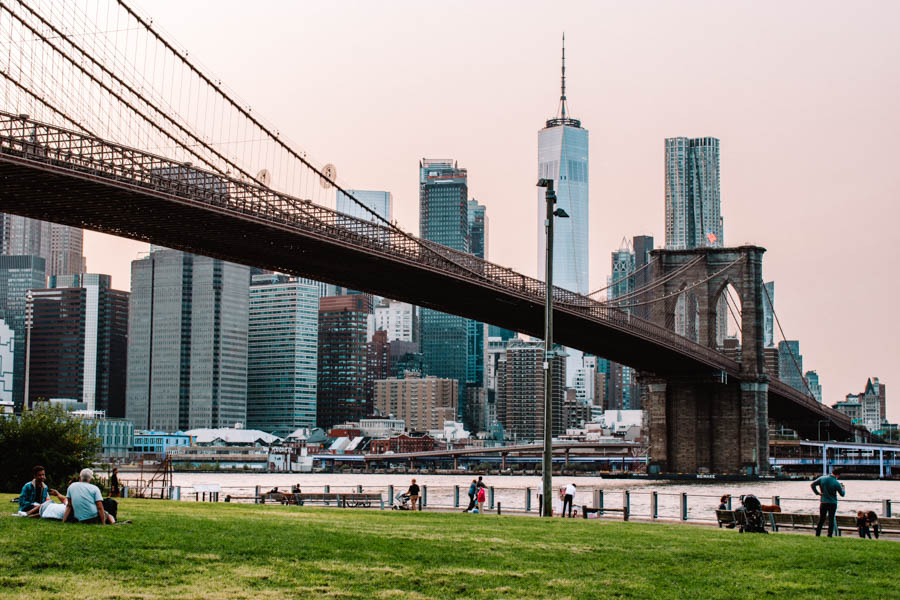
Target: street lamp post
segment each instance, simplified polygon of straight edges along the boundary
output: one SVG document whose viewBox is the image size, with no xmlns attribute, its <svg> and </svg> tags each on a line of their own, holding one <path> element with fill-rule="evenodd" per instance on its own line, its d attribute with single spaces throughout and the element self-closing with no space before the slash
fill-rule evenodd
<svg viewBox="0 0 900 600">
<path fill-rule="evenodd" d="M 24 396 L 22 410 L 23 414 L 29 405 L 30 383 L 30 362 L 31 340 L 31 334 L 33 314 L 33 295 L 31 290 L 26 290 L 26 346 L 25 367 Z"/>
<path fill-rule="evenodd" d="M 545 517 L 552 516 L 552 395 L 552 362 L 555 355 L 553 347 L 553 309 L 552 305 L 553 297 L 553 240 L 554 216 L 569 217 L 562 209 L 554 209 L 556 199 L 553 180 L 540 178 L 536 186 L 545 188 L 546 213 L 545 226 L 546 235 L 545 300 L 545 350 L 543 363 L 544 379 L 543 434 L 542 473 L 542 493 L 541 514 Z"/>
</svg>

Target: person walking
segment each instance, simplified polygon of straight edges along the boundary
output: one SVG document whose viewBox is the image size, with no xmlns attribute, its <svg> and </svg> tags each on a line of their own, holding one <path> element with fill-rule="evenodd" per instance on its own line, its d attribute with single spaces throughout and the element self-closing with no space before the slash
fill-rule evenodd
<svg viewBox="0 0 900 600">
<path fill-rule="evenodd" d="M 478 487 L 477 484 L 477 480 L 473 479 L 468 489 L 469 504 L 467 508 L 462 512 L 469 512 L 475 507 L 476 503 L 476 495 Z"/>
<path fill-rule="evenodd" d="M 832 475 L 823 476 L 818 478 L 811 483 L 811 489 L 815 494 L 820 496 L 820 514 L 816 530 L 816 537 L 820 536 L 823 525 L 827 519 L 828 525 L 827 536 L 832 537 L 835 527 L 835 518 L 837 507 L 837 495 L 845 496 L 845 488 L 838 480 L 840 473 L 838 470 L 834 470 Z"/>
<path fill-rule="evenodd" d="M 118 477 L 118 469 L 113 467 L 112 473 L 109 480 L 110 486 L 110 497 L 119 497 L 120 493 L 120 483 Z"/>
<path fill-rule="evenodd" d="M 573 501 L 577 490 L 575 485 L 577 484 L 571 483 L 566 486 L 563 500 L 562 515 L 564 517 L 572 518 Z"/>
<path fill-rule="evenodd" d="M 416 484 L 416 480 L 413 478 L 407 492 L 410 498 L 411 508 L 412 511 L 419 510 L 421 511 L 421 507 L 419 504 L 420 495 L 419 497 L 420 487 Z"/>
</svg>

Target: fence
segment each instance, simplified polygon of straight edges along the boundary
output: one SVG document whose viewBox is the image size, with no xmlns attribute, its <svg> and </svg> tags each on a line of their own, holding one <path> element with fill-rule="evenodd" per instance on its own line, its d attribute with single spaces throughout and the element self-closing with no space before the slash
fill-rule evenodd
<svg viewBox="0 0 900 600">
<path fill-rule="evenodd" d="M 643 490 L 605 490 L 601 487 L 579 487 L 573 503 L 579 509 L 583 505 L 595 508 L 615 509 L 618 514 L 624 508 L 630 519 L 707 522 L 714 522 L 721 495 L 715 495 Z M 189 486 L 177 486 L 170 488 L 154 488 L 148 497 L 188 501 L 226 501 L 240 503 L 260 503 L 264 494 L 271 491 L 286 493 L 292 492 L 290 487 L 261 486 L 219 487 L 217 492 L 212 492 L 210 486 L 197 484 L 197 489 Z M 491 486 L 487 488 L 485 507 L 489 510 L 521 514 L 538 514 L 541 488 L 516 488 Z M 468 506 L 467 486 L 435 486 L 421 485 L 421 501 L 424 507 L 441 510 L 464 509 Z M 303 493 L 377 493 L 383 495 L 385 507 L 391 505 L 396 495 L 406 491 L 406 486 L 335 486 L 302 486 Z M 855 514 L 857 510 L 874 511 L 883 517 L 892 517 L 892 506 L 899 501 L 890 499 L 840 499 L 838 514 Z M 760 496 L 762 504 L 778 505 L 785 512 L 818 514 L 819 499 L 815 497 L 796 498 L 776 496 Z M 738 508 L 740 499 L 736 498 L 729 501 L 729 508 Z"/>
</svg>

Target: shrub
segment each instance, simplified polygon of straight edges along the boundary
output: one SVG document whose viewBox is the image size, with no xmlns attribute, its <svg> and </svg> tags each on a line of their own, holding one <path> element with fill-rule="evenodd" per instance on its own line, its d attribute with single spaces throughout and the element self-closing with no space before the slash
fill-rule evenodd
<svg viewBox="0 0 900 600">
<path fill-rule="evenodd" d="M 0 417 L 0 490 L 18 492 L 25 483 L 33 478 L 32 469 L 35 465 L 44 465 L 47 475 L 47 482 L 50 487 L 62 487 L 84 468 L 89 466 L 101 451 L 101 440 L 96 434 L 92 424 L 83 420 L 70 417 L 62 407 L 43 406 L 18 416 Z"/>
</svg>

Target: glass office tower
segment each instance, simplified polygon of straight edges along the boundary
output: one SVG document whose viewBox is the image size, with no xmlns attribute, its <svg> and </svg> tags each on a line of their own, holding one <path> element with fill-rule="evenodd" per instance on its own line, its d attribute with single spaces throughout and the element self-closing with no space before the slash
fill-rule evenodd
<svg viewBox="0 0 900 600">
<path fill-rule="evenodd" d="M 364 190 L 347 190 L 353 197 L 379 216 L 388 221 L 392 221 L 392 194 L 386 191 Z M 363 220 L 372 221 L 383 225 L 383 223 L 341 191 L 337 191 L 336 198 L 336 210 L 341 213 L 356 217 Z"/>
<path fill-rule="evenodd" d="M 261 430 L 284 437 L 301 427 L 312 427 L 316 426 L 317 362 L 319 295 L 316 286 L 302 283 L 296 278 L 278 274 L 253 275 L 251 282 L 249 304 L 247 417 L 248 428 Z"/>
<path fill-rule="evenodd" d="M 455 161 L 446 159 L 423 159 L 420 163 L 420 237 L 466 253 L 470 251 L 467 171 L 458 167 Z M 467 378 L 467 363 L 469 328 L 468 319 L 434 310 L 423 308 L 421 312 L 421 350 L 429 375 L 458 380 L 460 397 L 458 408 L 460 417 L 466 414 L 464 396 Z"/>
<path fill-rule="evenodd" d="M 538 179 L 549 179 L 553 181 L 557 197 L 557 207 L 565 211 L 569 218 L 556 218 L 554 225 L 553 262 L 553 285 L 581 294 L 590 294 L 589 266 L 589 132 L 581 126 L 581 121 L 569 116 L 565 87 L 565 52 L 563 39 L 561 93 L 557 115 L 546 121 L 545 127 L 538 133 Z M 545 190 L 539 187 L 537 207 L 537 236 L 538 240 L 537 269 L 539 278 L 545 281 L 546 261 L 546 236 L 545 223 L 546 213 Z M 582 364 L 583 352 L 566 347 L 567 358 L 567 372 L 571 377 Z"/>
<path fill-rule="evenodd" d="M 557 115 L 546 121 L 545 127 L 538 133 L 538 179 L 549 179 L 553 181 L 557 196 L 557 206 L 565 211 L 570 218 L 557 218 L 554 227 L 553 268 L 553 285 L 582 294 L 589 294 L 589 286 L 589 133 L 580 125 L 582 121 L 569 117 L 565 87 L 565 50 L 563 37 L 561 93 Z M 539 189 L 537 206 L 538 264 L 539 278 L 543 280 L 545 276 L 546 235 L 544 222 L 546 216 L 545 189 Z"/>
</svg>

